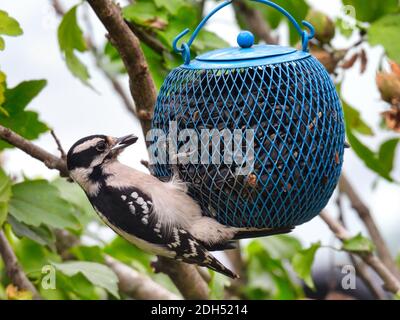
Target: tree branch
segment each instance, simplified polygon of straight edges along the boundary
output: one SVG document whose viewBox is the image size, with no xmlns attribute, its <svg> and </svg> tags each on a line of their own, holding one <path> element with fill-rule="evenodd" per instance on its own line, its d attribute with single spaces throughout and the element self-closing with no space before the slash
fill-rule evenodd
<svg viewBox="0 0 400 320">
<path fill-rule="evenodd" d="M 153 113 L 153 108 L 155 104 L 157 96 L 156 88 L 153 79 L 150 74 L 146 60 L 140 46 L 139 39 L 132 31 L 128 25 L 123 19 L 120 8 L 111 0 L 87 0 L 94 11 L 109 33 L 110 40 L 118 51 L 127 70 L 130 80 L 130 87 L 132 96 L 135 102 L 137 115 L 141 122 L 144 135 L 150 130 Z M 195 266 L 184 264 L 180 264 L 174 261 L 165 266 L 165 270 L 170 270 L 173 265 L 179 272 L 179 276 L 175 277 L 176 273 L 171 272 L 170 276 L 178 288 L 184 290 L 181 294 L 188 296 L 185 291 L 187 287 L 191 286 L 200 290 L 197 294 L 198 298 L 204 297 L 204 289 L 207 285 L 199 274 Z M 169 259 L 161 259 L 166 262 Z M 197 281 L 195 286 L 193 281 Z"/>
<path fill-rule="evenodd" d="M 13 250 L 4 233 L 0 228 L 0 254 L 4 262 L 5 267 L 8 276 L 13 284 L 20 290 L 26 290 L 31 292 L 35 300 L 40 300 L 41 298 L 37 290 L 29 280 L 22 269 Z"/>
<path fill-rule="evenodd" d="M 139 39 L 141 41 L 154 51 L 159 54 L 163 54 L 163 53 L 168 51 L 166 47 L 155 37 L 152 35 L 145 29 L 133 23 L 129 22 L 125 20 L 125 21 L 128 25 L 132 31 Z"/>
<path fill-rule="evenodd" d="M 356 257 L 351 253 L 349 251 L 348 255 L 350 259 L 356 270 L 357 274 L 362 280 L 376 299 L 383 300 L 386 298 L 385 294 L 382 290 L 382 288 L 378 286 L 371 275 L 367 266 L 360 258 Z M 346 223 L 344 218 L 344 214 L 342 202 L 343 193 L 339 190 L 338 196 L 336 202 L 339 212 L 339 221 L 346 229 Z"/>
<path fill-rule="evenodd" d="M 238 0 L 233 2 L 235 13 L 239 21 L 240 20 L 244 20 L 244 21 L 252 33 L 253 33 L 259 38 L 268 44 L 277 44 L 279 40 L 271 35 L 271 29 L 265 20 L 260 11 L 254 9 L 242 0 Z"/>
<path fill-rule="evenodd" d="M 12 131 L 11 130 L 0 125 L 0 138 L 4 140 L 38 160 L 42 162 L 50 169 L 55 169 L 59 171 L 61 176 L 65 177 L 69 177 L 69 174 L 66 165 L 65 161 L 59 158 L 39 147 L 28 141 L 21 136 Z"/>
<path fill-rule="evenodd" d="M 157 261 L 153 265 L 156 272 L 162 272 L 168 275 L 182 294 L 185 299 L 198 300 L 205 300 L 209 298 L 209 291 L 208 287 L 206 283 L 198 271 L 193 265 L 189 265 L 185 263 L 181 263 L 175 260 L 159 256 Z"/>
<path fill-rule="evenodd" d="M 369 209 L 359 196 L 344 174 L 342 174 L 339 183 L 339 188 L 342 193 L 346 194 L 350 202 L 352 207 L 358 214 L 360 218 L 365 225 L 368 231 L 371 238 L 376 246 L 378 255 L 382 260 L 382 261 L 397 278 L 400 279 L 400 272 L 379 230 L 378 229 Z"/>
<path fill-rule="evenodd" d="M 130 81 L 130 87 L 132 96 L 135 102 L 137 114 L 141 122 L 144 135 L 150 129 L 152 116 L 157 94 L 156 88 L 143 53 L 141 49 L 139 40 L 123 19 L 120 8 L 111 0 L 87 0 L 90 5 L 107 30 L 111 41 L 118 51 L 127 71 Z"/>
<path fill-rule="evenodd" d="M 117 276 L 119 280 L 119 287 L 120 291 L 136 299 L 142 299 L 147 300 L 151 299 L 158 300 L 176 300 L 180 299 L 180 298 L 155 282 L 147 276 L 141 274 L 135 270 L 109 256 L 106 256 L 105 259 L 107 265 L 114 271 Z"/>
<path fill-rule="evenodd" d="M 385 293 L 381 290 L 383 289 L 377 285 L 371 275 L 367 266 L 363 261 L 359 260 L 353 255 L 349 252 L 349 256 L 355 268 L 357 274 L 362 280 L 376 299 L 382 300 L 386 299 Z"/>
<path fill-rule="evenodd" d="M 368 265 L 378 274 L 383 281 L 385 290 L 392 292 L 394 294 L 400 294 L 400 281 L 396 277 L 386 266 L 381 260 L 380 258 L 376 256 L 372 253 L 366 253 L 364 254 L 356 254 Z M 343 225 L 336 220 L 329 216 L 326 212 L 321 212 L 320 216 L 339 240 L 343 241 L 352 237 L 347 230 L 343 226 Z"/>
</svg>

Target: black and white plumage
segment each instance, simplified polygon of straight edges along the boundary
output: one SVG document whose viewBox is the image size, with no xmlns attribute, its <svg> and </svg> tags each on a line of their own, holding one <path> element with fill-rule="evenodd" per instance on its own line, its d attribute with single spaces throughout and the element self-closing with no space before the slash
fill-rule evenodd
<svg viewBox="0 0 400 320">
<path fill-rule="evenodd" d="M 204 215 L 198 203 L 188 195 L 186 185 L 178 179 L 174 178 L 167 182 L 163 182 L 153 176 L 134 169 L 120 163 L 116 157 L 128 146 L 133 144 L 137 141 L 137 137 L 131 135 L 120 138 L 115 138 L 102 135 L 94 135 L 79 140 L 70 149 L 67 156 L 67 163 L 70 176 L 82 187 L 94 208 L 103 221 L 118 234 L 145 251 L 210 268 L 233 278 L 238 276 L 217 260 L 209 251 L 232 248 L 232 240 L 289 232 L 291 229 L 256 229 L 236 228 L 223 225 L 211 218 Z"/>
</svg>

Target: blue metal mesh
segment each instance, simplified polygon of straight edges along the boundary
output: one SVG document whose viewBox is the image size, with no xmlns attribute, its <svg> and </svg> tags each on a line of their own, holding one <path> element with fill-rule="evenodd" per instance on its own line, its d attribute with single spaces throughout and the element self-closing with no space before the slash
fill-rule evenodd
<svg viewBox="0 0 400 320">
<path fill-rule="evenodd" d="M 167 135 L 170 121 L 177 121 L 178 130 L 189 128 L 197 130 L 199 137 L 201 129 L 255 129 L 255 161 L 250 183 L 250 176 L 235 176 L 235 165 L 217 164 L 187 164 L 178 166 L 180 178 L 189 183 L 191 195 L 200 203 L 206 213 L 214 217 L 223 224 L 240 227 L 282 227 L 298 225 L 310 220 L 324 208 L 333 192 L 339 177 L 343 160 L 344 140 L 343 114 L 334 85 L 325 69 L 313 56 L 298 61 L 250 68 L 197 70 L 182 67 L 172 70 L 161 89 L 156 106 L 152 127 L 162 129 Z M 171 176 L 171 166 L 156 164 L 154 171 L 155 176 Z"/>
</svg>

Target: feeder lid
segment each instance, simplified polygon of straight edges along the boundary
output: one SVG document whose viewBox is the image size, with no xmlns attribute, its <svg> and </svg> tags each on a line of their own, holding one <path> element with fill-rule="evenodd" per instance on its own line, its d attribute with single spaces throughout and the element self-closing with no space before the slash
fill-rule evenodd
<svg viewBox="0 0 400 320">
<path fill-rule="evenodd" d="M 254 45 L 254 37 L 252 33 L 248 31 L 241 31 L 237 38 L 238 47 L 234 47 L 214 50 L 198 56 L 187 65 L 184 67 L 194 69 L 227 68 L 248 67 L 294 61 L 311 56 L 306 52 L 297 50 L 291 47 L 276 45 Z"/>
</svg>

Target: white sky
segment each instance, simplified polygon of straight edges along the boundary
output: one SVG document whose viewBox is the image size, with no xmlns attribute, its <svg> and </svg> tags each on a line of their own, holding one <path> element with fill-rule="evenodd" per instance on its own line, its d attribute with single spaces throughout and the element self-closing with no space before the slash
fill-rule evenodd
<svg viewBox="0 0 400 320">
<path fill-rule="evenodd" d="M 6 50 L 0 53 L 0 68 L 7 73 L 9 86 L 13 86 L 24 80 L 44 78 L 48 80 L 48 85 L 38 97 L 30 104 L 29 108 L 40 112 L 41 118 L 54 128 L 66 149 L 79 138 L 90 134 L 101 133 L 117 136 L 129 133 L 141 134 L 137 122 L 124 109 L 109 84 L 96 69 L 91 58 L 85 55 L 81 57 L 89 67 L 92 78 L 91 82 L 99 94 L 84 86 L 70 74 L 62 60 L 58 47 L 56 36 L 58 20 L 47 0 L 2 0 L 0 7 L 18 20 L 24 30 L 24 36 L 16 38 L 6 38 Z M 369 205 L 385 236 L 390 242 L 392 249 L 398 251 L 400 240 L 398 230 L 400 223 L 400 207 L 399 186 L 380 180 L 376 189 L 372 191 L 372 184 L 376 178 L 375 174 L 369 171 L 351 151 L 346 151 L 344 169 L 362 197 Z M 358 108 L 362 115 L 373 128 L 378 128 L 379 120 L 378 114 L 387 106 L 380 101 L 374 82 L 376 69 L 382 53 L 382 48 L 366 48 L 370 59 L 367 71 L 364 75 L 360 75 L 358 66 L 347 73 L 343 86 L 344 96 L 350 104 Z M 28 157 L 20 151 L 10 151 L 5 154 L 6 168 L 17 175 L 23 173 L 30 177 L 39 176 L 50 177 L 56 174 L 48 170 L 39 162 Z M 214 17 L 208 26 L 233 45 L 239 30 L 233 23 L 233 12 L 229 7 L 224 13 Z M 321 240 L 328 241 L 332 238 L 321 220 L 316 218 L 310 222 L 296 229 L 294 233 L 306 242 Z M 142 140 L 140 144 L 127 152 L 123 158 L 124 163 L 140 168 L 139 160 L 146 157 L 146 151 Z M 339 0 L 322 1 L 308 0 L 310 4 L 332 16 L 339 14 L 341 8 Z M 47 150 L 57 153 L 57 149 L 51 137 L 47 133 L 36 142 Z M 105 31 L 95 17 L 92 18 L 97 41 L 102 42 Z M 366 140 L 368 144 L 375 147 L 390 135 L 378 132 L 376 137 Z M 355 215 L 348 213 L 347 218 L 350 228 L 355 232 L 361 228 Z M 334 42 L 338 47 L 352 44 L 356 39 L 346 40 L 338 36 Z M 400 180 L 399 156 L 396 161 L 395 176 Z M 68 7 L 79 1 L 63 1 Z M 328 208 L 332 213 L 336 211 L 332 201 Z M 207 2 L 207 10 L 213 7 L 213 3 Z M 124 84 L 127 89 L 127 79 L 123 79 Z M 284 43 L 286 37 L 280 36 Z"/>
</svg>

